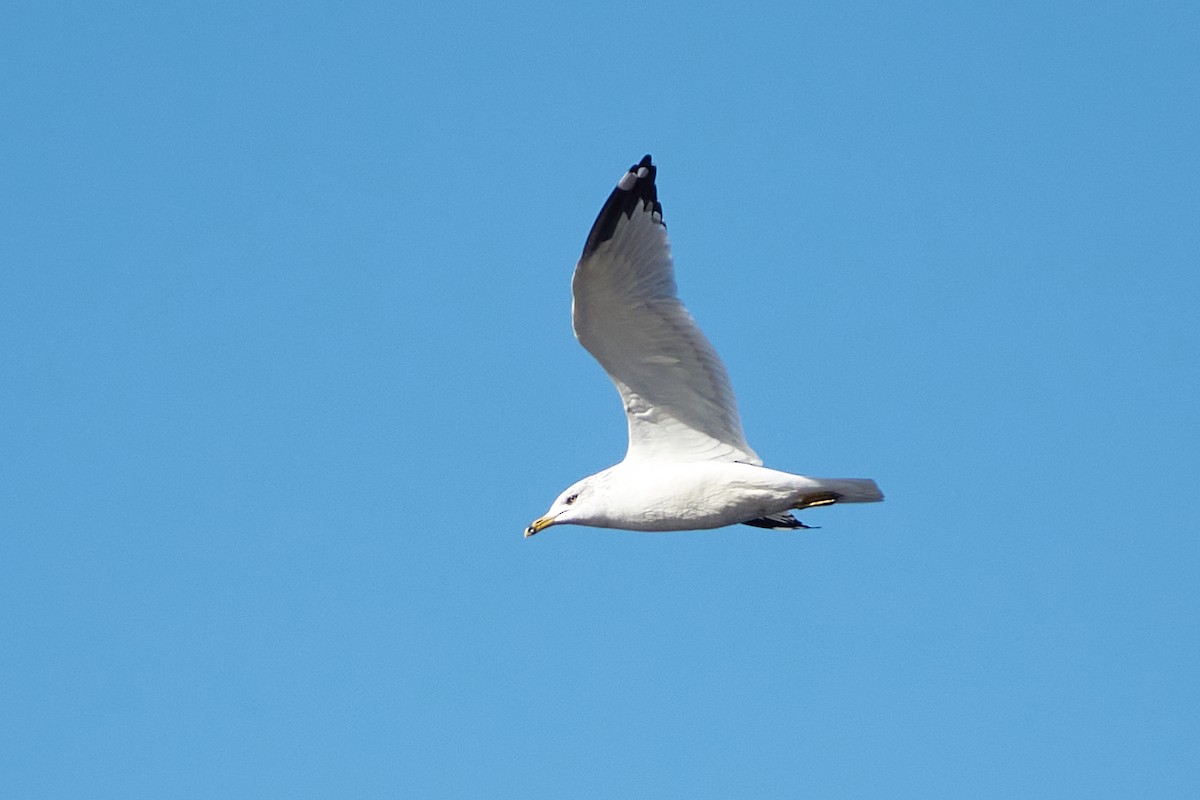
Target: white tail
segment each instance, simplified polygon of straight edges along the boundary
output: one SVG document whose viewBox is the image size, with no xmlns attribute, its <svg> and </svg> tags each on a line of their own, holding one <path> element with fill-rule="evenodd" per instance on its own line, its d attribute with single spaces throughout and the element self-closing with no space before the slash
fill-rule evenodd
<svg viewBox="0 0 1200 800">
<path fill-rule="evenodd" d="M 884 496 L 874 480 L 868 479 L 830 479 L 818 478 L 814 480 L 822 490 L 827 490 L 838 494 L 837 503 L 867 502 L 883 501 Z"/>
</svg>

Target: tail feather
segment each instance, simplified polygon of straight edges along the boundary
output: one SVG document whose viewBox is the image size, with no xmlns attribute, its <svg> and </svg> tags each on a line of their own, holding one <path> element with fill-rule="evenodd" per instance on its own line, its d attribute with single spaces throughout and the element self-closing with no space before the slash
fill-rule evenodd
<svg viewBox="0 0 1200 800">
<path fill-rule="evenodd" d="M 837 503 L 875 502 L 881 501 L 885 498 L 875 481 L 870 479 L 831 479 L 819 478 L 814 480 L 818 485 L 818 490 L 830 491 L 839 495 L 836 500 Z"/>
<path fill-rule="evenodd" d="M 813 483 L 811 489 L 805 489 L 791 509 L 798 510 L 838 503 L 855 502 L 874 502 L 881 501 L 885 498 L 873 479 L 805 479 Z M 812 527 L 795 518 L 790 511 L 783 512 L 745 521 L 741 524 L 762 528 L 781 529 L 806 529 Z"/>
</svg>

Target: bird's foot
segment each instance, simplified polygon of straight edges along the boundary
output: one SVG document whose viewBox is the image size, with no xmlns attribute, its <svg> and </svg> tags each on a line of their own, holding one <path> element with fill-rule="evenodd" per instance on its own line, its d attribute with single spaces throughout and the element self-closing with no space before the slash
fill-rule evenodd
<svg viewBox="0 0 1200 800">
<path fill-rule="evenodd" d="M 826 491 L 812 493 L 802 496 L 798 502 L 791 509 L 798 510 L 834 504 L 842 496 L 836 492 Z"/>
</svg>

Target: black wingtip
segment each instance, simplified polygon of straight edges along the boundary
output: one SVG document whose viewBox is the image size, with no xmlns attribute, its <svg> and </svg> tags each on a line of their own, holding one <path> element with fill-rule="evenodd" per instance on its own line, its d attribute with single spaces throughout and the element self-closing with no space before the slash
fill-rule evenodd
<svg viewBox="0 0 1200 800">
<path fill-rule="evenodd" d="M 795 518 L 789 513 L 785 513 L 763 517 L 742 522 L 741 524 L 755 527 L 780 530 L 795 529 L 815 529 L 819 526 L 810 526 Z"/>
<path fill-rule="evenodd" d="M 619 181 L 600 211 L 585 242 L 582 257 L 588 256 L 602 244 L 612 238 L 621 217 L 630 218 L 637 209 L 647 209 L 662 219 L 662 207 L 657 198 L 656 177 L 656 168 L 653 164 L 651 156 L 647 154 L 636 164 L 632 165 Z"/>
</svg>

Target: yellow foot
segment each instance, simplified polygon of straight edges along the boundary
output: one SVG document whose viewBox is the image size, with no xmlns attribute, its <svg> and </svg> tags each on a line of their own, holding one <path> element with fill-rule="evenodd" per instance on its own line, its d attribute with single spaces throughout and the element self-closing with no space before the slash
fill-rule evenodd
<svg viewBox="0 0 1200 800">
<path fill-rule="evenodd" d="M 797 510 L 833 504 L 842 496 L 835 492 L 826 491 L 824 492 L 816 492 L 802 496 L 797 504 L 793 505 L 792 509 Z"/>
</svg>

